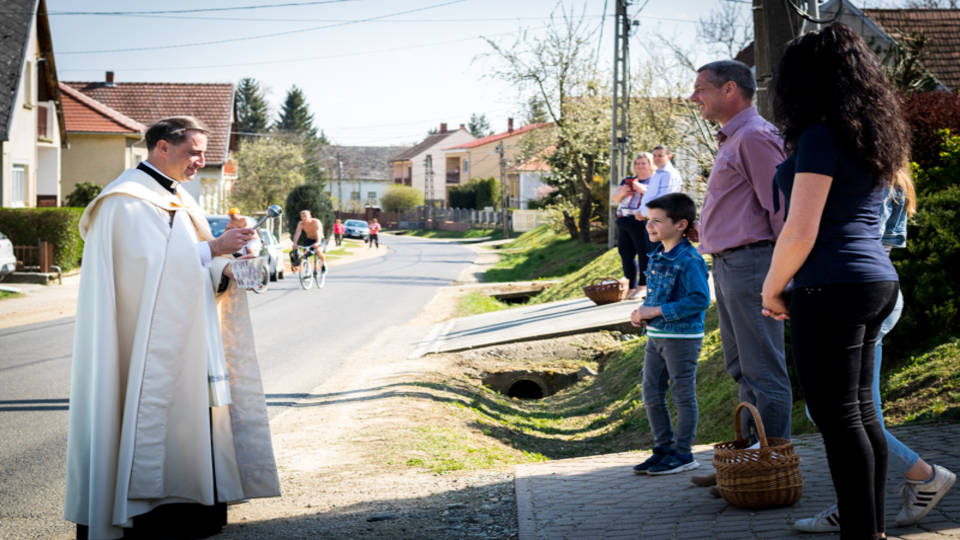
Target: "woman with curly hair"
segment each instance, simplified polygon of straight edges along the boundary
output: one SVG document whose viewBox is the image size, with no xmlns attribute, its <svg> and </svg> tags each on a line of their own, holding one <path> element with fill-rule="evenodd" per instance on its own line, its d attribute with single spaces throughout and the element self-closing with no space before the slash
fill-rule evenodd
<svg viewBox="0 0 960 540">
<path fill-rule="evenodd" d="M 791 318 L 791 342 L 797 375 L 812 418 L 822 433 L 841 516 L 841 539 L 885 539 L 883 513 L 888 450 L 872 397 L 874 353 L 882 323 L 895 307 L 899 288 L 898 277 L 880 242 L 881 209 L 896 172 L 908 158 L 907 127 L 879 61 L 862 39 L 847 26 L 836 24 L 791 41 L 779 64 L 774 88 L 774 114 L 790 156 L 779 166 L 774 181 L 785 197 L 787 217 L 762 289 L 764 314 L 781 320 Z"/>
</svg>

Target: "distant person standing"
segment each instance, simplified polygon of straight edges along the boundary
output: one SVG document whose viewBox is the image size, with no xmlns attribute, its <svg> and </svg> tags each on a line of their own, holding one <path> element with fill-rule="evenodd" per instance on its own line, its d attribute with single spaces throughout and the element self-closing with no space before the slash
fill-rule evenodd
<svg viewBox="0 0 960 540">
<path fill-rule="evenodd" d="M 629 287 L 626 299 L 633 299 L 642 295 L 646 288 L 646 277 L 644 273 L 647 267 L 648 257 L 648 239 L 643 216 L 640 211 L 642 201 L 653 173 L 653 156 L 646 151 L 637 155 L 633 163 L 635 175 L 625 178 L 611 197 L 613 203 L 617 204 L 616 215 L 616 223 L 618 235 L 618 252 L 621 258 L 622 268 Z"/>
<path fill-rule="evenodd" d="M 373 247 L 375 243 L 378 249 L 379 247 L 379 231 L 381 230 L 381 226 L 378 222 L 377 218 L 373 218 L 369 226 L 369 243 L 368 247 Z"/>
<path fill-rule="evenodd" d="M 653 174 L 642 198 L 637 219 L 647 216 L 647 203 L 665 194 L 683 191 L 683 180 L 679 172 L 671 162 L 671 156 L 664 145 L 657 145 L 651 153 L 653 162 L 656 169 Z"/>
<path fill-rule="evenodd" d="M 345 227 L 342 223 L 340 219 L 336 219 L 335 223 L 333 227 L 333 231 L 335 240 L 335 244 L 338 248 L 342 245 L 342 241 L 345 230 Z"/>
<path fill-rule="evenodd" d="M 709 178 L 701 215 L 699 252 L 712 255 L 712 268 L 726 370 L 739 385 L 739 400 L 751 403 L 759 410 L 768 436 L 788 439 L 790 435 L 792 395 L 785 359 L 783 322 L 762 315 L 761 288 L 771 261 L 774 244 L 783 226 L 783 216 L 775 211 L 773 181 L 778 166 L 785 158 L 782 139 L 773 125 L 759 115 L 752 103 L 756 83 L 749 67 L 739 61 L 723 60 L 706 64 L 698 69 L 691 101 L 698 105 L 701 116 L 722 126 L 717 133 L 718 150 Z M 699 486 L 715 483 L 715 475 L 692 478 Z M 752 417 L 746 413 L 742 419 L 747 427 L 753 425 Z"/>
</svg>

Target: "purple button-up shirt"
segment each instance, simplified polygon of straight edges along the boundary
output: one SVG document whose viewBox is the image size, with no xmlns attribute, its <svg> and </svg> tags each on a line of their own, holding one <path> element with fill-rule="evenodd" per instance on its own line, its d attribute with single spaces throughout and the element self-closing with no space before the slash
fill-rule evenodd
<svg viewBox="0 0 960 540">
<path fill-rule="evenodd" d="M 773 179 L 777 167 L 785 158 L 782 139 L 774 126 L 759 115 L 754 107 L 749 107 L 736 115 L 717 132 L 719 147 L 708 182 L 707 191 L 701 212 L 698 250 L 702 253 L 713 253 L 764 240 L 775 241 L 783 226 L 783 203 L 779 214 L 774 212 L 773 197 L 778 195 L 773 188 Z"/>
</svg>

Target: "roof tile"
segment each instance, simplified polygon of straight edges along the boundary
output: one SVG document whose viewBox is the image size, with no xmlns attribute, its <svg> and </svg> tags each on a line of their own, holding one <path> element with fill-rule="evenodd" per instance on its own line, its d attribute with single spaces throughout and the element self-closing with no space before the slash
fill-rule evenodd
<svg viewBox="0 0 960 540">
<path fill-rule="evenodd" d="M 899 41 L 905 35 L 922 35 L 927 39 L 921 53 L 921 63 L 945 86 L 955 92 L 960 86 L 960 9 L 863 9 L 863 13 L 877 24 L 894 40 Z"/>
<path fill-rule="evenodd" d="M 551 123 L 536 123 L 527 125 L 515 130 L 495 134 L 452 147 L 444 149 L 446 150 L 459 149 L 468 149 L 478 147 L 482 145 L 501 140 L 509 137 L 518 135 L 543 127 L 551 125 Z"/>
<path fill-rule="evenodd" d="M 144 133 L 146 129 L 144 125 L 86 96 L 82 93 L 60 82 L 61 98 L 67 132 L 98 133 Z"/>
</svg>

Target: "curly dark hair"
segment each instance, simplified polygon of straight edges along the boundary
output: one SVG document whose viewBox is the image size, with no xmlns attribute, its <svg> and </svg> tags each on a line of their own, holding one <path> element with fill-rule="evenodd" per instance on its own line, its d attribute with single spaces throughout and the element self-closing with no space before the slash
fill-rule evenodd
<svg viewBox="0 0 960 540">
<path fill-rule="evenodd" d="M 909 141 L 908 128 L 901 112 L 899 101 L 887 79 L 879 60 L 860 36 L 847 26 L 839 23 L 798 37 L 791 41 L 780 62 L 774 81 L 774 117 L 789 150 L 794 149 L 803 132 L 814 124 L 823 123 L 829 127 L 844 150 L 861 158 L 880 183 L 891 183 L 894 174 L 909 157 Z"/>
</svg>

